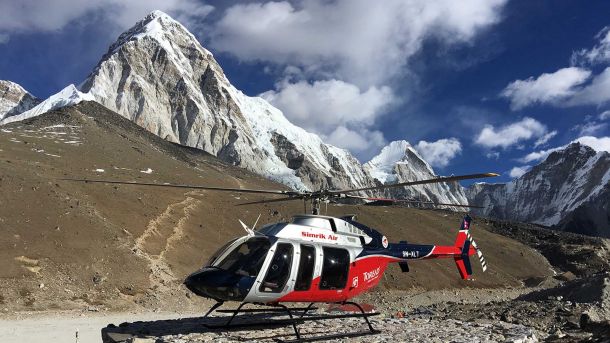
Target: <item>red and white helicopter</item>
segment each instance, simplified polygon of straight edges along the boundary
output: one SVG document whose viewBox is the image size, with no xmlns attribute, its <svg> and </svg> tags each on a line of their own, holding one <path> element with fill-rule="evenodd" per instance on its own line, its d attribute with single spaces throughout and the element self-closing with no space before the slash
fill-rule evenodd
<svg viewBox="0 0 610 343">
<path fill-rule="evenodd" d="M 184 282 L 187 289 L 200 296 L 213 299 L 218 302 L 206 313 L 205 318 L 226 301 L 236 301 L 241 303 L 237 309 L 220 311 L 234 313 L 225 324 L 208 327 L 227 327 L 284 324 L 293 326 L 297 341 L 307 341 L 357 336 L 376 333 L 367 317 L 375 314 L 365 313 L 361 306 L 348 300 L 378 285 L 388 263 L 398 263 L 403 272 L 409 272 L 408 261 L 413 260 L 448 258 L 453 259 L 462 279 L 468 279 L 472 273 L 469 257 L 477 253 L 484 272 L 487 266 L 481 252 L 470 235 L 471 216 L 465 215 L 453 246 L 442 246 L 430 244 L 415 244 L 404 242 L 390 243 L 382 233 L 356 221 L 354 216 L 333 217 L 318 215 L 320 203 L 338 198 L 379 199 L 351 195 L 347 193 L 441 182 L 452 182 L 460 180 L 498 176 L 494 173 L 479 174 L 444 177 L 372 187 L 343 190 L 325 190 L 313 192 L 227 188 L 190 185 L 126 182 L 121 181 L 64 179 L 72 181 L 182 188 L 248 193 L 285 195 L 281 198 L 251 202 L 246 204 L 265 203 L 296 200 L 310 200 L 313 214 L 295 215 L 290 222 L 272 223 L 255 230 L 240 222 L 248 234 L 228 242 L 215 253 L 204 267 L 188 276 Z M 347 317 L 364 317 L 369 329 L 364 331 L 302 338 L 296 325 L 302 321 L 332 319 Z M 272 311 L 286 311 L 290 319 L 239 324 L 231 324 L 239 312 L 264 312 L 270 309 L 241 309 L 247 303 L 273 306 Z M 359 308 L 361 313 L 317 316 L 305 316 L 315 303 L 349 303 Z M 288 308 L 281 303 L 304 302 L 311 303 L 305 308 Z M 292 317 L 295 310 L 302 312 L 299 318 Z M 441 204 L 451 206 L 478 207 L 452 204 Z"/>
</svg>

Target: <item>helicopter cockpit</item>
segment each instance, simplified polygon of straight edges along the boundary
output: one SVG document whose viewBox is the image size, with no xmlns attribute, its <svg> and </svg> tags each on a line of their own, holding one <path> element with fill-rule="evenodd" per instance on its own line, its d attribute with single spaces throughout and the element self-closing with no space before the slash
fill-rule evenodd
<svg viewBox="0 0 610 343">
<path fill-rule="evenodd" d="M 192 291 L 201 296 L 213 298 L 219 300 L 243 300 L 253 285 L 263 265 L 272 243 L 270 238 L 262 236 L 242 237 L 231 241 L 216 251 L 202 269 L 190 275 L 185 281 L 185 285 Z"/>
<path fill-rule="evenodd" d="M 243 276 L 256 277 L 261 268 L 267 253 L 271 245 L 270 240 L 265 237 L 250 237 L 240 244 L 231 248 L 231 251 L 227 251 L 234 241 L 224 246 L 215 253 L 209 261 L 207 266 L 216 268 L 231 272 Z"/>
</svg>

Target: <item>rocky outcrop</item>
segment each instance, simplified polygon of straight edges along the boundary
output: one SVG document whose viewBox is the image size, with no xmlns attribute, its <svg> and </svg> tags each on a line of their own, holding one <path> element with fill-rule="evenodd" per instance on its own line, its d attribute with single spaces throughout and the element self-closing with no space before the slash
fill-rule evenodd
<svg viewBox="0 0 610 343">
<path fill-rule="evenodd" d="M 468 200 L 486 208 L 474 211 L 481 215 L 503 219 L 536 223 L 557 228 L 561 230 L 599 236 L 610 237 L 610 153 L 602 151 L 598 152 L 587 146 L 577 143 L 572 143 L 564 149 L 551 153 L 547 159 L 520 177 L 506 184 L 494 184 L 478 183 L 467 189 Z"/>
<path fill-rule="evenodd" d="M 41 100 L 33 96 L 19 85 L 13 82 L 4 80 L 0 80 L 0 120 L 16 115 L 29 110 L 39 104 Z"/>
</svg>

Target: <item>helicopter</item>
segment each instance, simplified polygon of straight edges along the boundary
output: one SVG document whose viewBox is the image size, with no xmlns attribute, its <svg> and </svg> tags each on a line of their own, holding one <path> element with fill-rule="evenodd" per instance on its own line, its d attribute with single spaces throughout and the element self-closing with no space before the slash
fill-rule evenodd
<svg viewBox="0 0 610 343">
<path fill-rule="evenodd" d="M 333 217 L 320 214 L 320 204 L 339 199 L 380 200 L 414 202 L 410 200 L 373 198 L 350 194 L 382 189 L 499 176 L 494 173 L 475 174 L 443 177 L 377 186 L 341 190 L 299 191 L 232 188 L 192 185 L 127 181 L 76 179 L 62 179 L 67 181 L 142 186 L 182 188 L 241 193 L 255 193 L 267 195 L 281 195 L 282 197 L 238 204 L 244 205 L 302 200 L 307 210 L 307 201 L 311 202 L 311 214 L 296 215 L 288 222 L 270 223 L 256 229 L 258 221 L 251 227 L 238 220 L 247 234 L 231 240 L 217 250 L 202 268 L 190 274 L 184 281 L 186 288 L 196 295 L 217 301 L 203 317 L 207 317 L 215 311 L 233 314 L 223 325 L 206 325 L 212 329 L 221 328 L 263 326 L 274 324 L 293 326 L 296 338 L 293 342 L 314 341 L 379 333 L 370 323 L 369 318 L 380 313 L 366 313 L 361 305 L 348 300 L 377 286 L 389 263 L 397 263 L 403 272 L 409 272 L 409 261 L 444 258 L 453 259 L 461 279 L 469 279 L 472 274 L 470 256 L 477 254 L 483 271 L 488 268 L 482 253 L 470 234 L 472 219 L 468 214 L 464 216 L 453 245 L 415 244 L 404 241 L 392 243 L 380 232 L 357 221 L 355 215 Z M 335 319 L 349 317 L 364 318 L 369 330 L 303 338 L 296 325 L 305 321 Z M 349 304 L 357 307 L 360 313 L 306 316 L 316 303 L 330 303 Z M 285 311 L 289 318 L 237 324 L 232 322 L 238 313 L 277 312 Z M 227 300 L 241 303 L 235 310 L 218 310 Z M 310 303 L 306 308 L 289 308 L 283 303 Z M 257 309 L 242 309 L 247 304 L 265 305 L 271 308 Z M 468 205 L 426 202 L 432 204 L 459 207 L 480 207 Z M 300 317 L 293 316 L 294 311 L 300 312 Z"/>
</svg>

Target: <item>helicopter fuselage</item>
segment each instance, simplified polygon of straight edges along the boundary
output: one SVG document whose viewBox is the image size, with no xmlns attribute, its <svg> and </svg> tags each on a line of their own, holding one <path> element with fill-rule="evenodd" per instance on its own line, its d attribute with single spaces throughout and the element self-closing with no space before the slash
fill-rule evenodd
<svg viewBox="0 0 610 343">
<path fill-rule="evenodd" d="M 403 271 L 408 271 L 407 260 L 438 258 L 454 258 L 463 279 L 471 274 L 468 257 L 477 251 L 471 246 L 468 234 L 469 220 L 463 222 L 454 246 L 444 246 L 413 244 L 405 242 L 391 243 L 379 232 L 353 220 L 351 216 L 338 218 L 312 215 L 299 215 L 289 223 L 268 224 L 256 232 L 236 239 L 228 243 L 215 253 L 205 267 L 189 276 L 185 281 L 185 286 L 198 295 L 214 299 L 221 302 L 230 300 L 257 303 L 302 302 L 342 302 L 354 297 L 376 286 L 381 279 L 389 263 L 398 262 Z"/>
</svg>

